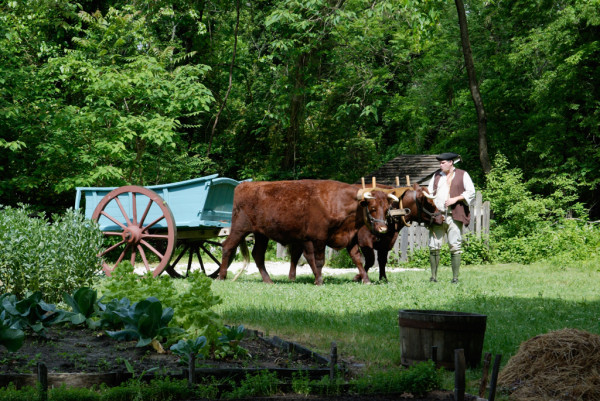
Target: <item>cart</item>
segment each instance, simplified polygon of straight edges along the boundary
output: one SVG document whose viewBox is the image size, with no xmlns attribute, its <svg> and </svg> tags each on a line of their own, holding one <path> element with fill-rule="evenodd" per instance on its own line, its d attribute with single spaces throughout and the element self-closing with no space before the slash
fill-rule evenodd
<svg viewBox="0 0 600 401">
<path fill-rule="evenodd" d="M 198 257 L 202 270 L 206 273 L 200 249 L 216 263 L 221 263 L 213 254 L 214 250 L 222 245 L 217 238 L 228 235 L 231 224 L 234 189 L 240 182 L 214 174 L 181 182 L 143 187 L 132 185 L 117 187 L 77 187 L 76 192 L 75 209 L 78 210 L 83 197 L 85 204 L 85 217 L 97 222 L 107 241 L 107 246 L 98 253 L 103 259 L 103 271 L 109 276 L 118 264 L 125 260 L 129 260 L 133 266 L 143 264 L 146 270 L 156 277 L 165 270 L 172 276 L 181 277 L 174 269 L 184 255 L 188 254 L 188 263 L 186 275 L 189 274 L 194 254 Z M 177 255 L 171 264 L 172 255 Z M 209 276 L 214 276 L 218 270 Z"/>
</svg>

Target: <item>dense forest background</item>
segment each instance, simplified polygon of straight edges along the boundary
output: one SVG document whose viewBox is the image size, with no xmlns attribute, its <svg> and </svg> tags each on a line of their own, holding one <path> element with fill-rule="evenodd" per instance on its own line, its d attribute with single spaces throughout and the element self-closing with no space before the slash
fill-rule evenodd
<svg viewBox="0 0 600 401">
<path fill-rule="evenodd" d="M 237 179 L 280 179 L 325 178 L 353 182 L 399 154 L 426 154 L 453 151 L 463 155 L 461 166 L 469 171 L 480 189 L 487 183 L 479 157 L 477 116 L 469 88 L 455 2 L 436 0 L 174 0 L 130 1 L 0 0 L 0 205 L 26 203 L 44 211 L 60 211 L 74 204 L 75 186 L 116 186 L 132 183 L 146 185 L 178 181 L 215 173 Z M 563 198 L 591 209 L 591 217 L 598 218 L 600 142 L 600 2 L 596 0 L 465 0 L 465 5 L 476 76 L 486 114 L 488 151 L 493 165 L 515 172 L 521 181 L 512 186 L 540 197 Z"/>
</svg>

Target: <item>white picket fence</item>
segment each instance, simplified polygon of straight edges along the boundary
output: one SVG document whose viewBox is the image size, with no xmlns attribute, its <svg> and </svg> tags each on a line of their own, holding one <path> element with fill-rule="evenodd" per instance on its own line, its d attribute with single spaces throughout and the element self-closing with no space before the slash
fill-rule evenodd
<svg viewBox="0 0 600 401">
<path fill-rule="evenodd" d="M 414 250 L 427 247 L 429 232 L 426 226 L 414 223 L 409 227 L 404 227 L 400 232 L 397 241 L 396 241 L 389 257 L 393 257 L 397 260 L 406 261 L 408 257 Z M 478 238 L 484 237 L 489 235 L 490 218 L 490 201 L 483 202 L 481 192 L 477 192 L 474 202 L 470 205 L 471 215 L 471 221 L 469 227 L 463 227 L 463 234 L 472 233 Z M 277 257 L 282 258 L 287 257 L 287 248 L 277 243 Z M 330 258 L 334 251 L 328 247 L 326 253 L 326 258 Z M 448 241 L 445 236 L 444 242 Z M 375 267 L 379 266 L 376 261 Z"/>
</svg>

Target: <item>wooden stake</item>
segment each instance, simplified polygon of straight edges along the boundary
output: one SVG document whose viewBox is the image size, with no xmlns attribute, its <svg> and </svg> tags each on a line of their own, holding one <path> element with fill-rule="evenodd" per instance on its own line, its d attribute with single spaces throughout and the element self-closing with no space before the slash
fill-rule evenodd
<svg viewBox="0 0 600 401">
<path fill-rule="evenodd" d="M 362 183 L 362 187 L 363 189 L 366 188 L 365 183 L 365 179 L 363 176 L 361 179 Z"/>
<path fill-rule="evenodd" d="M 372 178 L 372 187 L 375 188 L 376 188 L 376 178 L 374 175 Z"/>
<path fill-rule="evenodd" d="M 331 381 L 335 380 L 337 372 L 338 355 L 336 342 L 332 342 L 331 344 L 330 359 L 330 379 Z"/>
<path fill-rule="evenodd" d="M 479 389 L 479 397 L 483 399 L 487 385 L 489 373 L 489 368 L 491 361 L 491 353 L 485 353 L 483 363 L 483 370 L 482 377 Z"/>
<path fill-rule="evenodd" d="M 406 182 L 408 187 L 410 187 L 411 183 L 410 185 L 410 180 L 409 175 L 406 175 Z"/>
<path fill-rule="evenodd" d="M 40 401 L 48 401 L 48 374 L 46 365 L 42 361 L 37 364 L 38 375 L 38 379 L 40 387 Z"/>
<path fill-rule="evenodd" d="M 455 349 L 455 362 L 455 378 L 454 401 L 464 401 L 466 381 L 465 378 L 465 366 L 466 364 L 465 360 L 464 349 Z"/>
<path fill-rule="evenodd" d="M 488 401 L 494 401 L 495 397 L 496 387 L 497 383 L 497 379 L 499 371 L 500 363 L 502 355 L 500 354 L 496 354 L 493 367 L 491 380 L 490 381 L 490 388 L 489 392 Z"/>
<path fill-rule="evenodd" d="M 396 181 L 396 187 L 400 187 L 399 181 L 399 177 L 397 176 L 395 177 Z"/>
</svg>

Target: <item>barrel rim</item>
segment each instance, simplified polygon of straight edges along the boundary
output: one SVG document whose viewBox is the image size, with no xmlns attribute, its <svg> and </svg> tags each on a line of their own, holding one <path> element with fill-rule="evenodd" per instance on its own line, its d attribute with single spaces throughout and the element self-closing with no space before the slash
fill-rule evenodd
<svg viewBox="0 0 600 401">
<path fill-rule="evenodd" d="M 483 317 L 487 318 L 487 315 L 476 313 L 455 311 L 435 310 L 406 309 L 403 309 L 398 312 L 400 313 L 406 313 L 411 315 L 436 316 L 448 316 L 459 317 L 463 316 L 474 317 Z"/>
</svg>

